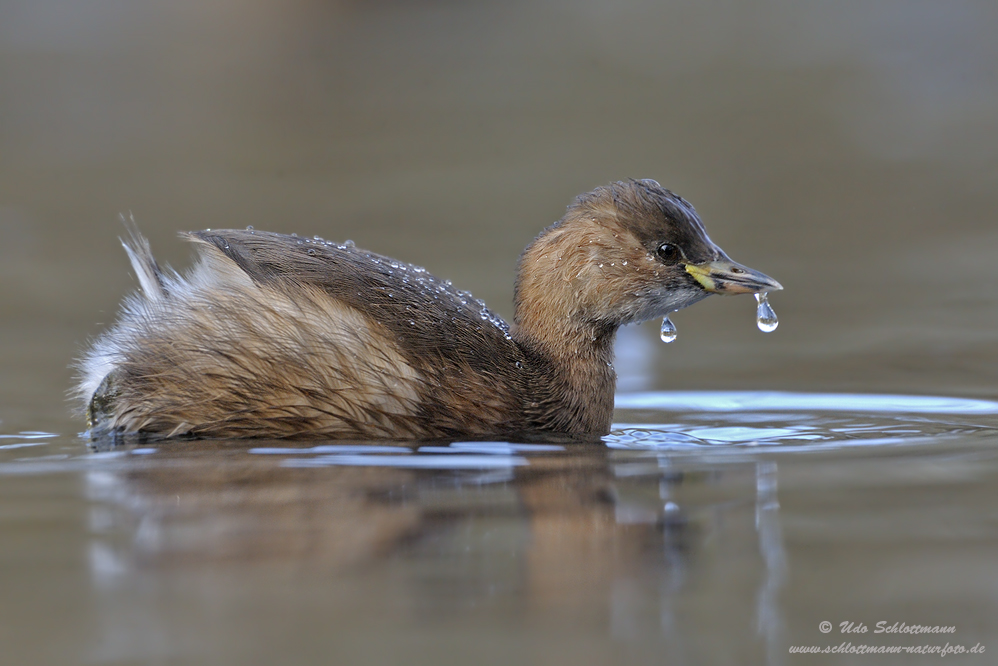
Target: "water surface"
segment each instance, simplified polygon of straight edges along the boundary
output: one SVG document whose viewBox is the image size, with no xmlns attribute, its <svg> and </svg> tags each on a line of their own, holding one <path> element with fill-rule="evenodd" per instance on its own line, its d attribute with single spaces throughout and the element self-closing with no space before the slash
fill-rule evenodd
<svg viewBox="0 0 998 666">
<path fill-rule="evenodd" d="M 5 436 L 0 447 L 1 528 L 7 536 L 0 566 L 19 575 L 3 577 L 3 626 L 26 661 L 272 663 L 291 654 L 324 662 L 391 660 L 401 654 L 414 663 L 790 663 L 789 646 L 838 644 L 846 639 L 873 645 L 917 645 L 923 637 L 821 635 L 820 621 L 956 625 L 950 644 L 993 641 L 996 597 L 990 585 L 998 486 L 998 402 L 914 396 L 805 395 L 764 393 L 659 392 L 621 395 L 619 421 L 604 442 L 585 445 L 506 442 L 347 442 L 300 446 L 281 442 L 187 441 L 115 443 L 27 433 Z"/>
</svg>

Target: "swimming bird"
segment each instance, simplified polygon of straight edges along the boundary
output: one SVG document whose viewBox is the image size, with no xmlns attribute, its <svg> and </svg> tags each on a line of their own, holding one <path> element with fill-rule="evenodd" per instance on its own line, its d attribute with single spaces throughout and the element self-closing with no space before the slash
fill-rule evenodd
<svg viewBox="0 0 998 666">
<path fill-rule="evenodd" d="M 79 362 L 78 394 L 85 406 L 90 433 L 141 433 L 154 437 L 428 439 L 542 434 L 594 439 L 609 432 L 614 396 L 613 344 L 618 327 L 666 315 L 713 294 L 759 293 L 782 289 L 774 279 L 732 261 L 708 236 L 695 210 L 687 201 L 651 180 L 625 180 L 577 197 L 560 220 L 540 233 L 519 258 L 511 326 L 480 301 L 420 268 L 354 246 L 255 230 L 210 230 L 181 234 L 198 249 L 198 263 L 185 275 L 158 267 L 146 239 L 133 226 L 123 244 L 141 287 L 125 300 L 118 321 L 93 343 Z"/>
</svg>

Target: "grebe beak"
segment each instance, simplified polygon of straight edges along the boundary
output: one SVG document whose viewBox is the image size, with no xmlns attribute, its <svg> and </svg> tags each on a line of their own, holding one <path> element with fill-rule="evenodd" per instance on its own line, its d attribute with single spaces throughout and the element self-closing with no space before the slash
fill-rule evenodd
<svg viewBox="0 0 998 666">
<path fill-rule="evenodd" d="M 737 294 L 767 292 L 784 289 L 776 280 L 760 272 L 725 258 L 699 264 L 686 264 L 685 269 L 707 292 L 722 294 Z"/>
</svg>

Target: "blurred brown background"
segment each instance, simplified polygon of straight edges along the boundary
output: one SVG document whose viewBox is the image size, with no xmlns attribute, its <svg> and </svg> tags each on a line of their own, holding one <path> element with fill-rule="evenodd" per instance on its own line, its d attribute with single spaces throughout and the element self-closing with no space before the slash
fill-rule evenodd
<svg viewBox="0 0 998 666">
<path fill-rule="evenodd" d="M 529 457 L 529 465 L 489 471 L 284 468 L 281 456 L 256 456 L 232 442 L 171 443 L 154 450 L 91 452 L 74 434 L 85 427 L 65 398 L 73 356 L 109 323 L 134 282 L 120 244 L 118 214 L 132 211 L 161 261 L 183 269 L 191 258 L 177 230 L 246 226 L 344 240 L 420 265 L 472 292 L 508 318 L 517 255 L 577 194 L 625 177 L 654 178 L 694 202 L 713 238 L 735 259 L 775 276 L 787 289 L 771 297 L 782 324 L 772 335 L 756 331 L 752 298 L 714 298 L 673 316 L 680 338 L 663 346 L 655 322 L 621 331 L 617 366 L 622 390 L 685 388 L 874 391 L 994 397 L 998 369 L 998 224 L 998 5 L 992 1 L 520 2 L 0 0 L 0 637 L 3 654 L 11 663 L 427 663 L 634 663 L 789 664 L 787 646 L 876 640 L 818 633 L 819 620 L 957 625 L 953 643 L 994 645 L 997 462 L 992 415 L 648 413 L 648 419 L 695 432 L 700 426 L 831 434 L 830 448 L 753 454 L 748 446 L 634 450 L 597 446 Z M 59 433 L 49 440 L 12 436 L 23 429 Z M 881 444 L 834 448 L 855 435 Z M 890 636 L 890 646 L 937 641 Z"/>
<path fill-rule="evenodd" d="M 67 366 L 86 340 L 112 320 L 120 298 L 135 285 L 118 242 L 118 213 L 132 211 L 161 261 L 184 268 L 190 252 L 174 235 L 180 229 L 247 226 L 344 240 L 425 266 L 509 315 L 515 262 L 520 250 L 579 193 L 624 177 L 652 177 L 694 202 L 713 238 L 734 258 L 775 276 L 787 289 L 771 298 L 782 327 L 770 336 L 754 330 L 752 299 L 713 299 L 675 316 L 680 340 L 667 347 L 657 341 L 653 323 L 621 340 L 621 388 L 782 388 L 800 390 L 865 390 L 993 396 L 998 367 L 998 297 L 994 286 L 998 200 L 998 6 L 988 2 L 760 3 L 430 2 L 75 2 L 8 0 L 0 5 L 0 414 L 4 429 L 82 430 L 64 398 L 71 374 Z"/>
</svg>

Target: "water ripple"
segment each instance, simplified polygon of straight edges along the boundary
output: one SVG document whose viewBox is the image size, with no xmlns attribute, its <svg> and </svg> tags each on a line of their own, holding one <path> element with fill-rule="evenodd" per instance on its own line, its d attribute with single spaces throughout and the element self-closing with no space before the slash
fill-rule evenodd
<svg viewBox="0 0 998 666">
<path fill-rule="evenodd" d="M 769 392 L 659 392 L 620 395 L 617 399 L 618 410 L 639 410 L 636 415 L 661 418 L 667 414 L 670 420 L 656 423 L 617 423 L 604 441 L 611 448 L 665 451 L 770 449 L 785 452 L 864 446 L 908 445 L 936 441 L 942 438 L 983 436 L 994 437 L 998 430 L 998 424 L 992 415 L 998 413 L 998 403 L 984 400 L 929 396 L 836 394 Z"/>
<path fill-rule="evenodd" d="M 687 391 L 683 392 L 650 392 L 617 394 L 614 405 L 619 409 L 654 409 L 670 411 L 706 411 L 717 412 L 740 411 L 830 411 L 886 413 L 975 414 L 998 414 L 998 402 L 978 399 L 912 395 L 801 393 L 769 391 L 741 392 L 709 391 Z"/>
</svg>

